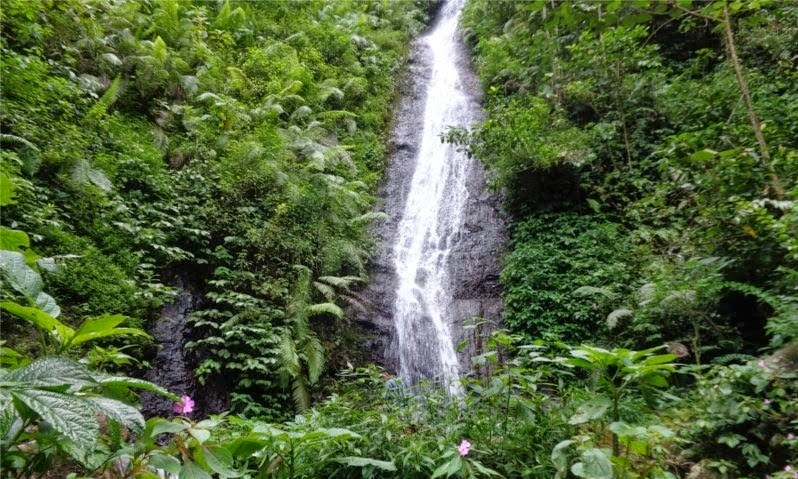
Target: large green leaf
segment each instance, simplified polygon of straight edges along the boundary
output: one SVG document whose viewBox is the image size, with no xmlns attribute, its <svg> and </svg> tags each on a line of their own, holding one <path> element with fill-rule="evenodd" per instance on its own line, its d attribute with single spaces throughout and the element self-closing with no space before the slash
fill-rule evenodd
<svg viewBox="0 0 798 479">
<path fill-rule="evenodd" d="M 592 448 L 583 452 L 580 458 L 581 461 L 574 464 L 571 468 L 571 472 L 576 476 L 587 479 L 612 479 L 613 475 L 612 464 L 606 454 L 601 449 Z"/>
<path fill-rule="evenodd" d="M 144 331 L 137 328 L 116 328 L 117 325 L 122 323 L 127 318 L 122 315 L 106 315 L 90 318 L 83 322 L 69 342 L 70 346 L 75 346 L 90 341 L 105 337 L 125 335 L 135 335 L 149 338 L 150 336 Z"/>
<path fill-rule="evenodd" d="M 18 416 L 13 406 L 10 396 L 6 396 L 5 394 L 0 394 L 0 439 L 6 438 L 11 430 Z"/>
<path fill-rule="evenodd" d="M 0 250 L 15 251 L 20 252 L 21 248 L 29 248 L 30 244 L 29 237 L 25 232 L 17 230 L 12 230 L 4 227 L 0 227 Z"/>
<path fill-rule="evenodd" d="M 23 306 L 11 301 L 0 302 L 0 308 L 20 318 L 30 322 L 39 328 L 50 333 L 54 332 L 59 343 L 64 344 L 74 335 L 74 330 L 47 313 L 38 308 Z"/>
<path fill-rule="evenodd" d="M 10 285 L 16 290 L 27 297 L 33 299 L 42 291 L 43 283 L 40 275 L 26 263 L 25 257 L 22 253 L 15 251 L 0 250 L 0 269 Z"/>
<path fill-rule="evenodd" d="M 21 383 L 26 388 L 48 388 L 64 386 L 69 386 L 75 388 L 80 388 L 97 384 L 90 372 L 81 364 L 66 358 L 55 356 L 49 356 L 37 359 L 28 365 L 10 372 L 6 377 L 6 381 Z"/>
<path fill-rule="evenodd" d="M 609 398 L 602 396 L 597 396 L 580 405 L 574 415 L 568 420 L 569 424 L 574 425 L 582 424 L 594 420 L 602 418 L 612 403 Z"/>
<path fill-rule="evenodd" d="M 82 449 L 87 451 L 91 449 L 99 436 L 99 426 L 96 420 L 94 410 L 91 403 L 80 397 L 49 391 L 37 389 L 11 390 L 12 397 L 36 413 L 43 420 L 50 424 L 54 429 L 71 440 Z"/>
<path fill-rule="evenodd" d="M 34 301 L 37 307 L 54 318 L 57 318 L 60 314 L 61 311 L 55 300 L 51 296 L 44 292 L 40 292 L 36 297 Z"/>
<path fill-rule="evenodd" d="M 178 402 L 179 397 L 160 386 L 151 382 L 135 378 L 131 378 L 122 376 L 116 376 L 95 372 L 93 376 L 97 383 L 103 386 L 114 387 L 134 388 L 144 390 L 155 393 Z"/>
<path fill-rule="evenodd" d="M 148 456 L 147 460 L 149 465 L 158 469 L 160 469 L 171 474 L 179 474 L 181 469 L 181 465 L 178 459 L 172 456 L 156 452 Z"/>
<path fill-rule="evenodd" d="M 335 459 L 339 463 L 354 467 L 363 467 L 370 466 L 389 471 L 396 471 L 396 467 L 394 463 L 390 461 L 383 461 L 362 457 L 347 456 L 347 457 Z"/>
<path fill-rule="evenodd" d="M 187 460 L 179 472 L 178 479 L 211 479 L 213 478 L 196 463 L 192 461 Z"/>
<path fill-rule="evenodd" d="M 202 448 L 202 457 L 209 468 L 221 477 L 239 477 L 243 474 L 233 469 L 233 458 L 230 451 L 220 446 L 208 446 Z"/>
<path fill-rule="evenodd" d="M 145 422 L 144 418 L 138 409 L 122 402 L 114 399 L 102 397 L 86 397 L 86 399 L 92 403 L 98 412 L 102 413 L 110 419 L 125 426 L 138 434 L 144 429 Z"/>
</svg>

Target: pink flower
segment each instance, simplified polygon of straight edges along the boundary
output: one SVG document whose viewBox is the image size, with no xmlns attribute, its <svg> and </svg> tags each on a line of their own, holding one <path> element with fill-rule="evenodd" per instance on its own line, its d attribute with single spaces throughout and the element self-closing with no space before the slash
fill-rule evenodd
<svg viewBox="0 0 798 479">
<path fill-rule="evenodd" d="M 784 468 L 784 470 L 788 472 L 792 470 L 792 467 L 790 465 L 786 465 Z"/>
<path fill-rule="evenodd" d="M 795 438 L 794 434 L 792 433 L 788 433 L 787 436 L 787 440 L 794 440 Z"/>
<path fill-rule="evenodd" d="M 764 399 L 763 402 L 765 405 L 769 405 L 771 402 L 771 400 L 769 399 Z"/>
<path fill-rule="evenodd" d="M 459 452 L 461 456 L 464 456 L 468 455 L 471 445 L 471 444 L 468 440 L 464 439 L 461 443 L 459 447 Z"/>
<path fill-rule="evenodd" d="M 175 403 L 172 408 L 173 412 L 180 414 L 188 414 L 194 411 L 195 402 L 188 396 L 184 395 L 185 396 L 181 396 L 180 401 Z"/>
<path fill-rule="evenodd" d="M 764 360 L 762 359 L 761 358 L 758 362 L 759 367 L 765 368 L 766 366 L 766 364 Z"/>
</svg>

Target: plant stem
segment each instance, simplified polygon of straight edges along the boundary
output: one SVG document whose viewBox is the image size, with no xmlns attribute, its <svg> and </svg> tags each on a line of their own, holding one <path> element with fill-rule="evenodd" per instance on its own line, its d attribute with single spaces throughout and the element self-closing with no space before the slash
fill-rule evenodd
<svg viewBox="0 0 798 479">
<path fill-rule="evenodd" d="M 761 123 L 754 109 L 749 87 L 736 51 L 730 16 L 727 2 L 724 0 L 723 9 L 723 19 L 725 39 L 729 58 L 733 66 L 737 82 L 742 94 L 743 98 L 756 139 L 759 145 L 760 154 L 763 162 L 771 178 L 771 185 L 777 199 L 781 200 L 784 196 L 783 188 L 774 168 L 771 159 L 768 147 L 762 131 Z"/>
</svg>

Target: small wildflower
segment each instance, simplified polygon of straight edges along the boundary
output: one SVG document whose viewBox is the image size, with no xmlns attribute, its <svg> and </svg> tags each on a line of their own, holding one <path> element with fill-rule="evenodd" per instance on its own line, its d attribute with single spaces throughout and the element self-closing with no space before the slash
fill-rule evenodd
<svg viewBox="0 0 798 479">
<path fill-rule="evenodd" d="M 784 468 L 784 470 L 788 472 L 792 470 L 792 467 L 790 465 L 786 465 Z"/>
<path fill-rule="evenodd" d="M 766 367 L 766 363 L 765 363 L 764 359 L 760 359 L 758 362 L 759 367 L 765 368 Z"/>
<path fill-rule="evenodd" d="M 798 479 L 798 472 L 797 472 L 793 474 L 793 478 L 796 479 Z"/>
<path fill-rule="evenodd" d="M 769 399 L 764 399 L 763 403 L 766 405 L 767 405 L 771 404 L 771 400 Z"/>
<path fill-rule="evenodd" d="M 461 456 L 467 456 L 470 450 L 471 444 L 468 440 L 464 439 L 461 443 L 459 447 L 459 452 Z"/>
<path fill-rule="evenodd" d="M 188 414 L 194 411 L 195 402 L 188 396 L 184 395 L 185 396 L 181 396 L 180 400 L 174 404 L 172 409 L 174 413 L 183 414 Z"/>
<path fill-rule="evenodd" d="M 788 433 L 787 436 L 787 440 L 793 440 L 795 439 L 795 435 L 792 433 Z"/>
</svg>

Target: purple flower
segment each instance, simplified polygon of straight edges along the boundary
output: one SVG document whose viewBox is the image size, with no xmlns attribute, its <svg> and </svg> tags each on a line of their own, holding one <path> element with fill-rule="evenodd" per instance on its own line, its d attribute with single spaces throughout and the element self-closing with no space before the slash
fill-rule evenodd
<svg viewBox="0 0 798 479">
<path fill-rule="evenodd" d="M 792 467 L 790 465 L 786 465 L 784 468 L 784 470 L 788 472 L 792 470 Z"/>
<path fill-rule="evenodd" d="M 195 402 L 188 396 L 184 395 L 185 396 L 181 396 L 180 400 L 174 404 L 172 409 L 174 413 L 183 414 L 188 414 L 194 411 Z"/>
<path fill-rule="evenodd" d="M 461 456 L 464 456 L 468 455 L 471 445 L 471 444 L 468 440 L 464 439 L 461 443 L 459 447 L 459 452 Z"/>
</svg>

